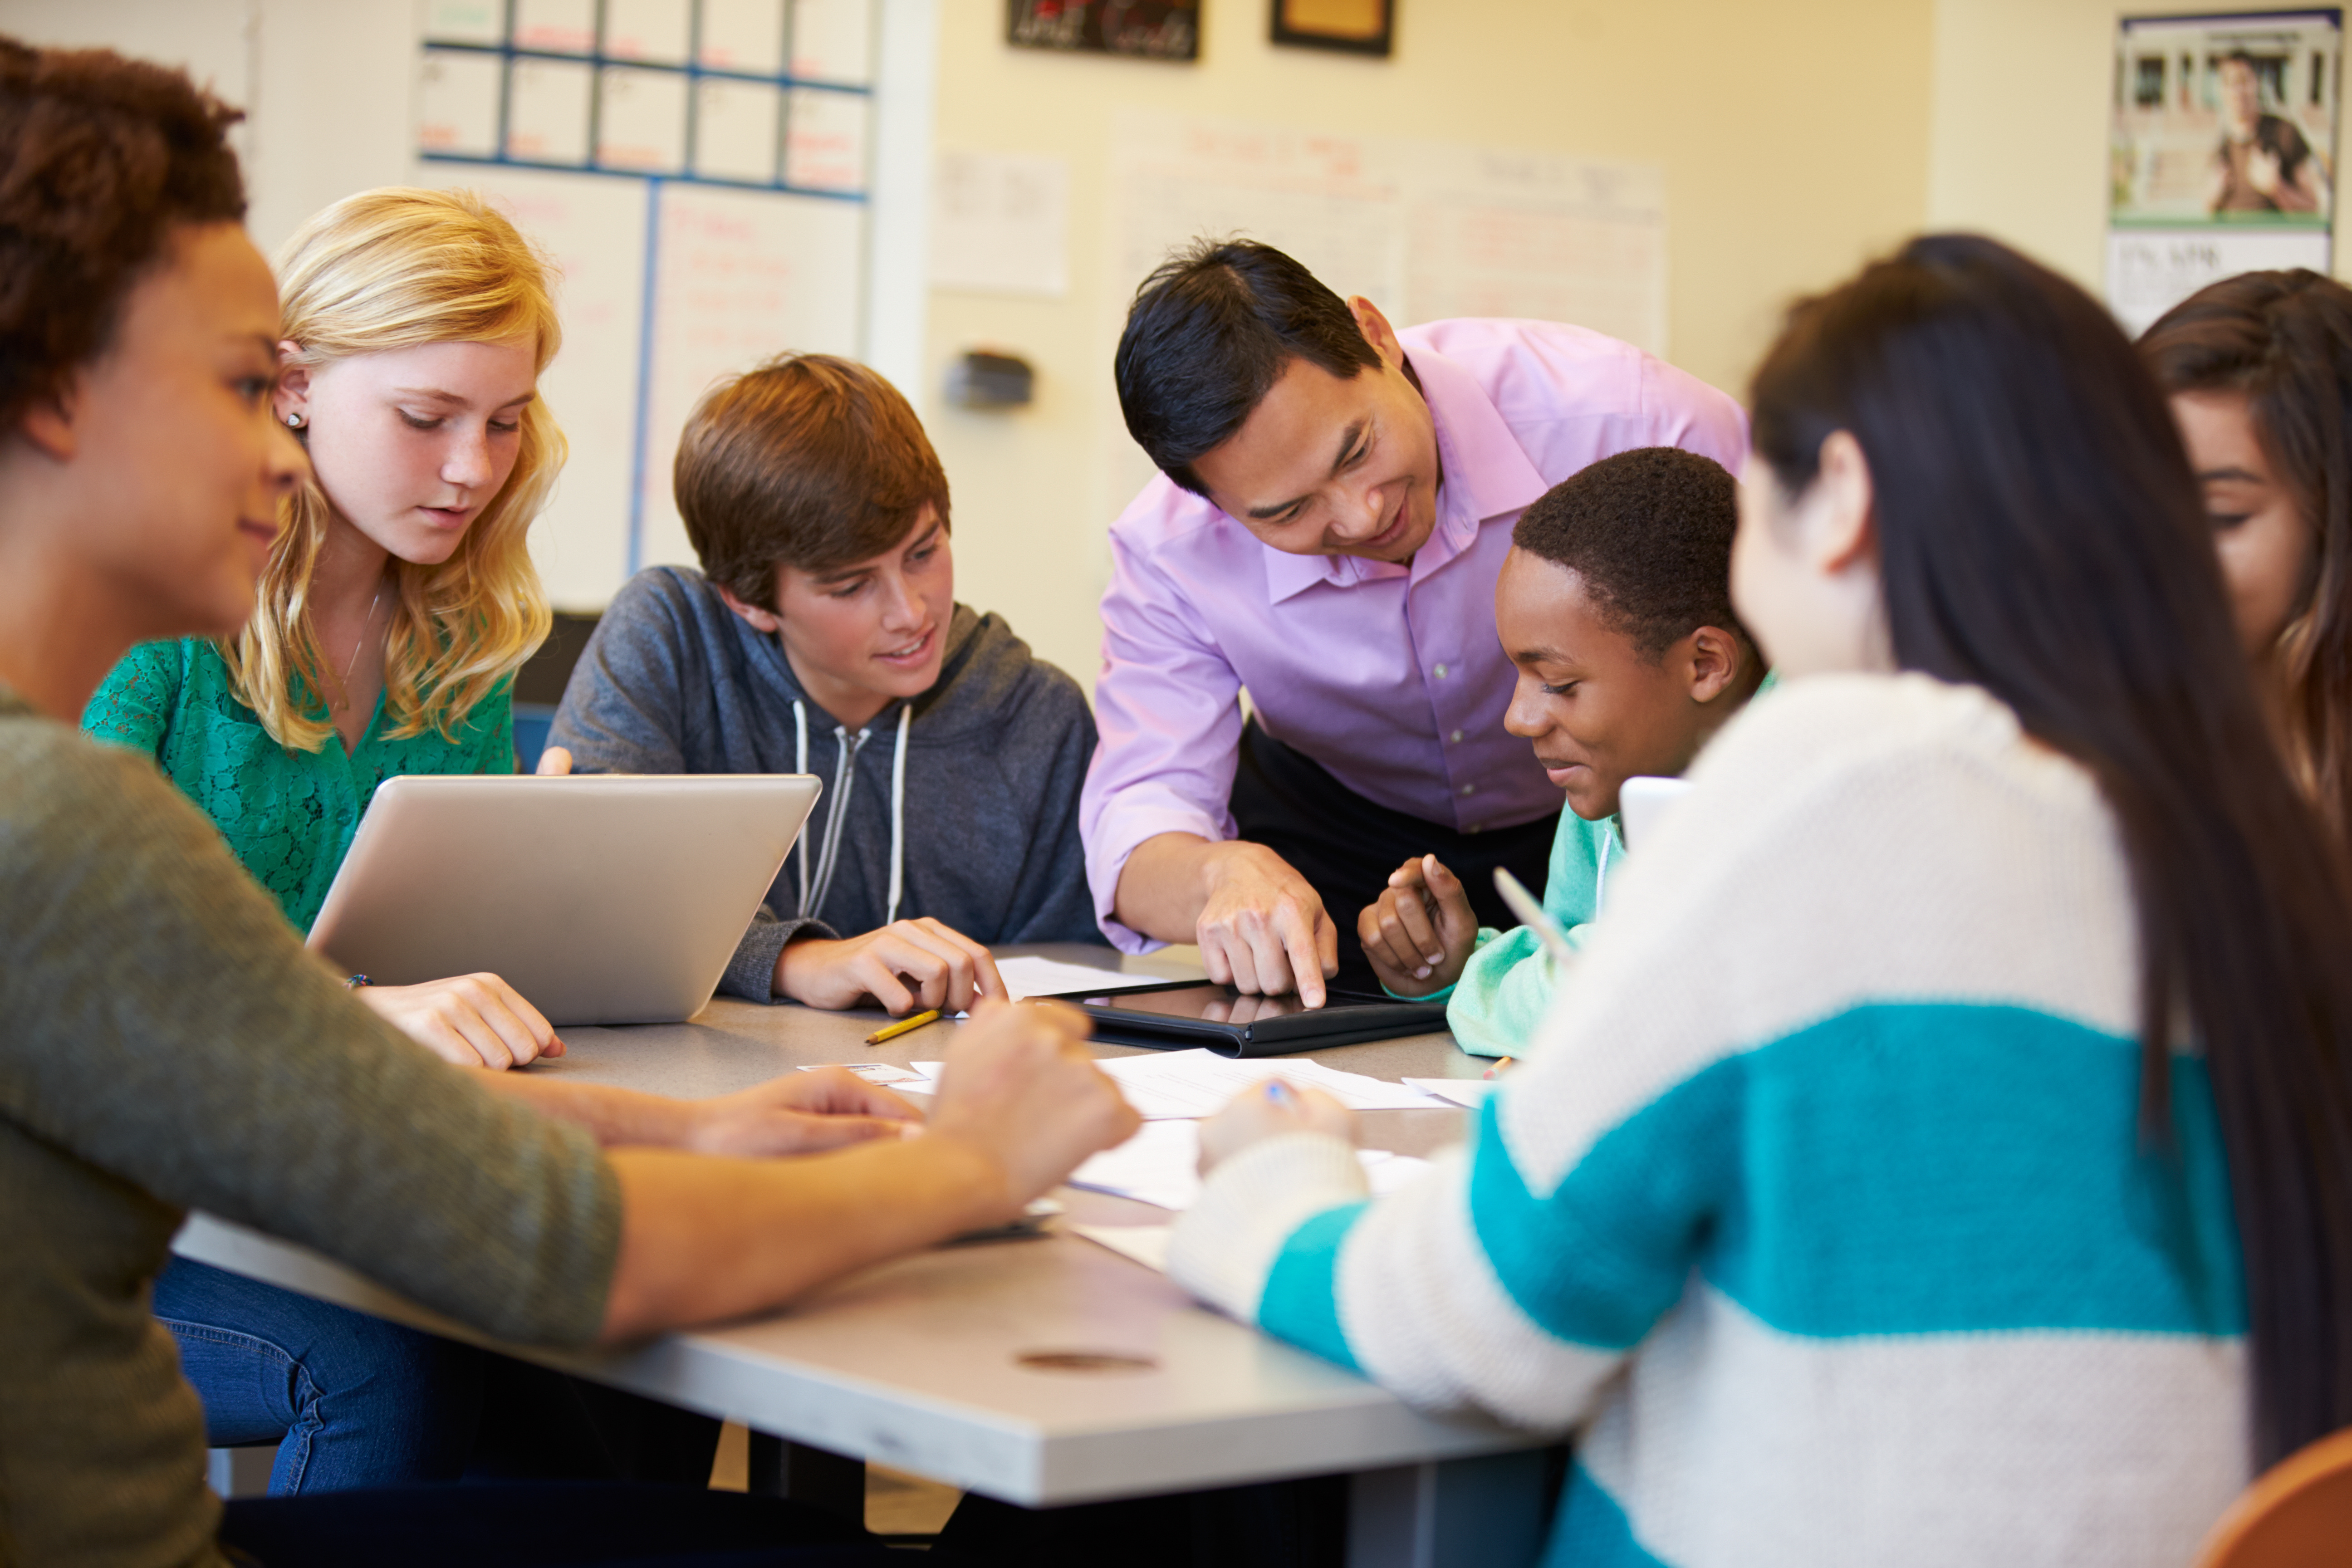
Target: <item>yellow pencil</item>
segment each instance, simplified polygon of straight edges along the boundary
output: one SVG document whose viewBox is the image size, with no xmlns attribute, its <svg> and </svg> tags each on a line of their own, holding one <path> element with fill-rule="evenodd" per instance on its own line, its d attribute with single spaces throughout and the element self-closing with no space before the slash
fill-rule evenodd
<svg viewBox="0 0 2352 1568">
<path fill-rule="evenodd" d="M 866 1037 L 865 1042 L 868 1046 L 885 1043 L 940 1019 L 941 1014 L 937 1008 L 916 1014 L 892 1024 Z"/>
</svg>

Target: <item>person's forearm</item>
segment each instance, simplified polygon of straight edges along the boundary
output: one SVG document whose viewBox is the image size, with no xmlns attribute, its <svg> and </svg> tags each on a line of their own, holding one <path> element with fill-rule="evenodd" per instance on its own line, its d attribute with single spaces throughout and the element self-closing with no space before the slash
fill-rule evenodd
<svg viewBox="0 0 2352 1568">
<path fill-rule="evenodd" d="M 1147 839 L 1134 849 L 1121 870 L 1114 899 L 1114 912 L 1119 922 L 1152 939 L 1177 943 L 1193 942 L 1207 895 L 1212 865 L 1230 846 L 1184 832 L 1167 832 Z"/>
<path fill-rule="evenodd" d="M 586 1127 L 604 1147 L 636 1146 L 679 1147 L 685 1142 L 693 1117 L 693 1103 L 612 1087 L 511 1072 L 479 1075 L 482 1086 L 522 1100 L 542 1114 Z"/>
<path fill-rule="evenodd" d="M 774 1308 L 838 1274 L 1012 1217 L 1004 1171 L 982 1151 L 953 1138 L 928 1136 L 775 1162 L 711 1159 L 645 1149 L 621 1150 L 611 1155 L 623 1194 L 622 1237 L 603 1331 L 606 1341 L 625 1341 L 666 1329 L 729 1319 Z"/>
</svg>

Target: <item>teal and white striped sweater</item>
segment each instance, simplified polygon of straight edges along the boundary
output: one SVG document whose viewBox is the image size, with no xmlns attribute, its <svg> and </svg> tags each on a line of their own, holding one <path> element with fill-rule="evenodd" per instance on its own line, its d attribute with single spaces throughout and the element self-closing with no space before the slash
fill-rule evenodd
<svg viewBox="0 0 2352 1568">
<path fill-rule="evenodd" d="M 1547 1562 L 1556 1564 L 1851 1565 L 2182 1563 L 2248 1476 L 2242 1283 L 2225 1162 L 2200 1061 L 2175 1057 L 2173 1152 L 2144 1152 L 2136 1136 L 2137 940 L 2114 821 L 2084 772 L 2023 736 L 2010 711 L 1980 691 L 1911 676 L 1812 677 L 1732 721 L 1694 769 L 1695 790 L 1618 876 L 1569 987 L 1462 1151 L 1407 1191 L 1368 1205 L 1358 1164 L 1336 1141 L 1305 1133 L 1263 1142 L 1219 1168 L 1175 1234 L 1172 1272 L 1199 1296 L 1437 1409 L 1475 1407 L 1535 1429 L 1579 1428 L 1577 1460 Z"/>
</svg>

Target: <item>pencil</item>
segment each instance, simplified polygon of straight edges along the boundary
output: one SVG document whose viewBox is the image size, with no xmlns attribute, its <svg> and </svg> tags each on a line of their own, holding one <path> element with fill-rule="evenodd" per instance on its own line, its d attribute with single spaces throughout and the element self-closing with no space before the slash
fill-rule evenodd
<svg viewBox="0 0 2352 1568">
<path fill-rule="evenodd" d="M 942 1014 L 937 1009 L 930 1009 L 911 1016 L 887 1026 L 866 1037 L 864 1043 L 870 1046 L 885 1043 L 940 1019 Z"/>
<path fill-rule="evenodd" d="M 1482 1078 L 1491 1080 L 1500 1078 L 1506 1069 L 1513 1065 L 1515 1059 L 1507 1056 L 1498 1059 L 1494 1066 L 1484 1072 Z"/>
</svg>

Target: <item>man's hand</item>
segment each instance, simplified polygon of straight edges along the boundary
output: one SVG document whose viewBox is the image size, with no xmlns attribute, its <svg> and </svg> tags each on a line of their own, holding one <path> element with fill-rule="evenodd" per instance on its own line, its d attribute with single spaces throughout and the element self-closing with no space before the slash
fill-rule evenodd
<svg viewBox="0 0 2352 1568">
<path fill-rule="evenodd" d="M 982 1004 L 950 1045 L 925 1138 L 956 1141 L 980 1152 L 1004 1176 L 1000 1217 L 1008 1220 L 1093 1153 L 1126 1142 L 1141 1121 L 1084 1047 L 1090 1026 L 1084 1014 L 1057 1003 Z"/>
<path fill-rule="evenodd" d="M 1359 935 L 1366 954 L 1386 989 L 1401 996 L 1421 996 L 1456 984 L 1475 945 L 1478 923 L 1460 880 L 1432 854 L 1407 862 L 1389 877 L 1389 885 L 1377 901 L 1365 907 L 1359 916 Z"/>
<path fill-rule="evenodd" d="M 1352 1144 L 1356 1140 L 1356 1124 L 1352 1113 L 1327 1094 L 1274 1079 L 1241 1094 L 1201 1125 L 1199 1170 L 1204 1177 L 1219 1163 L 1261 1140 L 1297 1131 L 1316 1131 L 1336 1136 Z"/>
<path fill-rule="evenodd" d="M 525 1065 L 540 1057 L 561 1057 L 565 1047 L 543 1016 L 499 975 L 484 973 L 405 986 L 361 985 L 354 994 L 394 1026 L 453 1064 L 498 1069 Z"/>
<path fill-rule="evenodd" d="M 936 920 L 926 918 L 899 921 L 846 940 L 803 939 L 788 943 L 779 955 L 772 982 L 774 992 L 813 1006 L 836 1010 L 855 1006 L 869 995 L 894 1016 L 933 1007 L 947 1012 L 967 1011 L 981 996 L 1006 997 L 1007 991 L 985 947 Z"/>
<path fill-rule="evenodd" d="M 790 1071 L 751 1089 L 697 1102 L 679 1146 L 705 1154 L 758 1157 L 814 1152 L 874 1139 L 909 1136 L 922 1128 L 922 1113 L 902 1098 L 835 1066 L 811 1071 Z"/>
<path fill-rule="evenodd" d="M 1233 841 L 1215 846 L 1204 867 L 1205 896 L 1194 931 L 1203 966 L 1212 979 L 1246 993 L 1277 994 L 1296 991 L 1308 1007 L 1320 1007 L 1326 1000 L 1325 981 L 1337 972 L 1337 930 L 1314 888 L 1276 853 L 1258 844 Z"/>
</svg>

